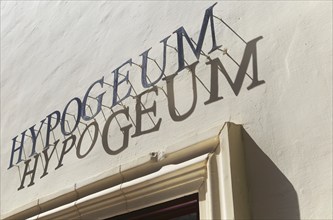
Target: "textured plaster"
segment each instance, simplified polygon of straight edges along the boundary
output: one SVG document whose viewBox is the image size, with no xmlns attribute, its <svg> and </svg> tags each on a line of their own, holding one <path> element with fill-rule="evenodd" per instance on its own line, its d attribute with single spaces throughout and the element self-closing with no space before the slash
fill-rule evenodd
<svg viewBox="0 0 333 220">
<path fill-rule="evenodd" d="M 132 2 L 72 1 L 68 2 L 52 1 L 1 1 L 1 215 L 46 196 L 71 187 L 76 184 L 155 151 L 163 150 L 181 140 L 185 140 L 184 146 L 200 140 L 205 131 L 216 128 L 216 132 L 227 121 L 242 124 L 247 135 L 244 139 L 247 146 L 255 146 L 256 151 L 251 151 L 246 159 L 249 164 L 251 211 L 254 218 L 273 218 L 332 219 L 332 1 L 288 2 L 284 1 L 254 2 L 219 2 L 213 13 L 221 18 L 247 42 L 262 35 L 264 38 L 257 43 L 259 79 L 266 80 L 264 84 L 250 90 L 245 89 L 251 82 L 249 78 L 245 79 L 239 95 L 235 95 L 223 75 L 219 75 L 219 92 L 225 99 L 204 106 L 209 97 L 207 90 L 198 82 L 198 100 L 193 115 L 181 122 L 172 121 L 168 112 L 166 96 L 160 90 L 158 96 L 152 93 L 143 98 L 144 105 L 150 106 L 156 100 L 157 114 L 154 120 L 163 119 L 159 131 L 129 139 L 129 147 L 117 155 L 107 155 L 103 149 L 100 137 L 90 154 L 81 160 L 76 157 L 74 149 L 65 156 L 63 167 L 54 171 L 57 161 L 50 162 L 48 175 L 40 179 L 42 165 L 37 172 L 34 186 L 17 191 L 20 182 L 18 168 L 22 173 L 23 165 L 7 170 L 13 138 L 55 110 L 62 111 L 69 100 L 76 96 L 82 98 L 87 88 L 95 81 L 104 76 L 107 82 L 112 82 L 112 71 L 131 57 L 135 63 L 141 63 L 141 53 L 152 46 L 151 54 L 160 64 L 162 47 L 158 42 L 183 25 L 188 34 L 197 40 L 204 12 L 214 2 Z M 240 62 L 246 45 L 232 31 L 216 20 L 217 39 L 234 59 Z M 191 104 L 192 99 L 190 74 L 185 71 L 177 75 L 175 83 L 176 105 L 180 112 L 186 112 Z M 205 57 L 201 56 L 196 69 L 197 75 L 208 89 L 210 84 L 210 68 Z M 238 67 L 223 53 L 215 50 L 210 56 L 220 58 L 230 75 L 235 77 Z M 178 66 L 176 52 L 168 48 L 166 75 L 174 74 Z M 140 83 L 140 69 L 133 65 L 130 69 L 130 79 L 139 94 L 144 90 Z M 110 126 L 111 141 L 118 147 L 122 139 L 117 124 Z M 130 107 L 130 116 L 135 117 L 135 100 L 129 98 L 123 103 Z M 185 54 L 190 62 L 196 61 L 187 48 Z M 254 164 L 259 161 L 254 152 L 261 152 L 263 164 Z M 96 119 L 102 128 L 104 124 L 103 117 L 100 113 Z M 146 128 L 153 126 L 147 117 L 142 125 Z M 207 53 L 210 48 L 210 41 L 205 41 L 203 49 Z M 174 34 L 168 42 L 176 47 L 176 38 Z M 103 97 L 111 105 L 112 92 Z M 119 117 L 120 122 L 124 125 L 130 123 L 123 117 Z M 166 90 L 165 81 L 160 81 L 157 85 Z M 127 87 L 123 84 L 120 94 L 125 94 Z M 151 66 L 150 75 L 159 69 Z M 272 170 L 279 174 L 272 177 Z M 252 73 L 251 64 L 248 71 Z M 186 137 L 196 137 L 190 140 Z"/>
</svg>

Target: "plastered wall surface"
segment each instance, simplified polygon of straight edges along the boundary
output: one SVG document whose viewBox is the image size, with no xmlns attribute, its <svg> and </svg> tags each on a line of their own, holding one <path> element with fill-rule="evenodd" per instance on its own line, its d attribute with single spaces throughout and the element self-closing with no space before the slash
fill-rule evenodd
<svg viewBox="0 0 333 220">
<path fill-rule="evenodd" d="M 249 166 L 252 216 L 259 218 L 277 217 L 307 219 L 332 219 L 332 1 L 315 1 L 295 2 L 281 1 L 257 2 L 221 1 L 214 8 L 214 14 L 223 21 L 215 19 L 216 41 L 227 54 L 217 50 L 208 55 L 213 59 L 220 59 L 231 78 L 235 78 L 245 51 L 246 43 L 261 36 L 256 45 L 258 78 L 266 82 L 251 89 L 247 89 L 252 79 L 246 76 L 237 96 L 223 74 L 219 74 L 219 94 L 223 99 L 204 105 L 210 96 L 211 70 L 209 59 L 201 55 L 195 68 L 197 91 L 197 99 L 194 110 L 186 119 L 176 122 L 170 117 L 167 96 L 162 92 L 167 90 L 166 81 L 161 79 L 156 85 L 160 88 L 157 93 L 148 93 L 141 98 L 144 105 L 151 106 L 156 102 L 156 115 L 151 119 L 145 115 L 142 126 L 145 130 L 151 128 L 161 119 L 159 130 L 136 137 L 130 137 L 128 147 L 115 155 L 106 154 L 100 135 L 92 150 L 85 158 L 79 159 L 74 148 L 64 156 L 63 166 L 55 170 L 64 138 L 59 129 L 55 129 L 55 136 L 61 140 L 56 152 L 50 161 L 47 175 L 42 178 L 43 166 L 40 160 L 36 173 L 34 185 L 27 187 L 30 180 L 28 176 L 23 189 L 19 190 L 20 178 L 24 169 L 24 161 L 8 170 L 13 138 L 40 121 L 55 110 L 62 112 L 67 103 L 74 97 L 82 98 L 90 85 L 104 76 L 105 82 L 113 83 L 113 71 L 130 58 L 134 63 L 141 64 L 141 54 L 151 47 L 150 55 L 161 65 L 163 47 L 160 41 L 169 35 L 165 75 L 175 74 L 178 66 L 177 53 L 172 47 L 177 47 L 177 37 L 173 32 L 183 26 L 194 41 L 198 39 L 204 13 L 215 2 L 132 2 L 72 1 L 68 2 L 46 1 L 25 2 L 21 1 L 1 1 L 1 215 L 38 199 L 70 187 L 87 179 L 148 154 L 153 151 L 163 151 L 166 147 L 179 142 L 190 144 L 205 138 L 203 134 L 209 130 L 217 134 L 226 120 L 241 124 L 252 142 L 245 138 L 245 146 L 255 145 L 290 187 L 284 188 L 270 178 L 270 172 L 264 172 L 264 166 Z M 192 77 L 189 70 L 182 70 L 175 78 L 174 91 L 177 110 L 181 113 L 188 112 L 193 101 Z M 141 84 L 141 69 L 134 64 L 123 69 L 123 73 L 129 70 L 129 79 L 135 89 L 133 96 L 146 90 Z M 130 120 L 121 115 L 118 119 L 121 126 L 132 124 L 130 135 L 135 134 L 135 112 L 136 100 L 130 96 L 122 103 L 129 108 Z M 122 134 L 115 120 L 110 127 L 107 138 L 113 150 L 122 145 Z M 112 103 L 112 88 L 104 84 L 103 88 L 97 87 L 92 93 L 96 95 L 105 91 L 103 102 L 110 107 Z M 190 64 L 197 60 L 184 39 L 185 59 Z M 211 37 L 209 28 L 202 48 L 206 54 L 211 50 Z M 268 213 L 264 211 L 266 205 L 278 200 L 285 204 Z M 149 62 L 147 74 L 154 78 L 160 70 L 155 64 Z M 101 130 L 106 122 L 101 112 L 95 117 Z M 88 150 L 91 140 L 87 135 L 82 141 L 82 149 Z M 126 94 L 128 85 L 122 84 L 119 88 L 120 97 Z M 250 164 L 257 159 L 250 153 L 245 160 Z M 42 151 L 42 140 L 38 139 L 37 153 Z M 252 61 L 246 70 L 249 75 L 253 74 Z M 105 107 L 103 112 L 107 118 L 113 113 Z M 28 150 L 32 142 L 27 139 L 26 144 Z M 114 111 L 121 110 L 122 106 L 116 105 Z M 80 123 L 81 132 L 86 126 Z M 79 138 L 79 130 L 73 134 Z M 277 190 L 264 191 L 271 187 Z M 74 107 L 68 112 L 76 112 Z"/>
</svg>

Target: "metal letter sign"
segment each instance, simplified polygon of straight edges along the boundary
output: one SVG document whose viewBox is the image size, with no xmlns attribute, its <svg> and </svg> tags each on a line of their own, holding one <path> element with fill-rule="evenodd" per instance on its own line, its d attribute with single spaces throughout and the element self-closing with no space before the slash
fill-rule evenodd
<svg viewBox="0 0 333 220">
<path fill-rule="evenodd" d="M 64 165 L 65 157 L 72 149 L 76 149 L 76 155 L 78 159 L 83 159 L 92 151 L 100 133 L 103 149 L 108 155 L 115 155 L 120 153 L 128 147 L 130 137 L 133 138 L 153 132 L 158 132 L 163 118 L 157 117 L 157 105 L 155 99 L 150 106 L 145 106 L 142 102 L 142 97 L 147 94 L 155 96 L 161 94 L 166 95 L 170 117 L 175 122 L 180 122 L 190 117 L 194 111 L 198 100 L 197 82 L 202 83 L 209 93 L 209 99 L 203 104 L 207 105 L 223 99 L 219 94 L 218 72 L 221 71 L 237 97 L 247 75 L 251 80 L 251 84 L 246 89 L 252 89 L 266 82 L 258 79 L 257 58 L 256 44 L 262 37 L 255 38 L 247 43 L 233 30 L 232 31 L 246 44 L 242 59 L 239 64 L 225 51 L 221 50 L 217 43 L 214 21 L 215 18 L 223 25 L 230 29 L 223 20 L 212 14 L 216 3 L 205 11 L 197 43 L 189 37 L 184 27 L 180 27 L 169 36 L 160 41 L 163 46 L 161 67 L 156 60 L 149 57 L 149 52 L 151 48 L 139 55 L 142 59 L 142 65 L 135 64 L 141 68 L 141 86 L 146 89 L 138 95 L 130 80 L 130 71 L 121 74 L 123 69 L 132 67 L 132 59 L 128 60 L 112 71 L 114 79 L 112 85 L 106 82 L 103 77 L 90 85 L 82 99 L 75 97 L 69 101 L 62 112 L 56 110 L 42 119 L 39 126 L 34 125 L 12 139 L 12 147 L 8 169 L 24 161 L 24 169 L 21 174 L 19 190 L 24 188 L 26 176 L 31 176 L 29 186 L 35 185 L 34 181 L 38 168 L 44 160 L 42 178 L 48 175 L 49 161 L 54 158 L 56 146 L 61 150 L 57 166 L 53 169 L 57 170 Z M 180 114 L 175 104 L 176 93 L 174 84 L 179 74 L 191 74 L 192 88 L 192 102 L 187 112 Z M 212 43 L 211 49 L 207 54 L 221 51 L 240 67 L 233 82 L 226 69 L 219 58 L 211 59 L 202 49 L 207 30 L 210 23 Z M 210 66 L 210 91 L 198 77 L 195 70 L 201 54 L 210 60 L 205 64 Z M 178 52 L 178 69 L 176 73 L 166 74 L 167 50 L 169 46 Z M 119 132 L 111 135 L 122 135 L 122 145 L 113 147 L 112 138 L 109 131 L 111 123 L 119 125 Z M 183 41 L 184 37 L 196 58 L 195 62 L 188 64 L 185 59 Z M 135 120 L 130 116 L 130 106 L 124 106 L 123 101 L 132 96 L 137 104 L 131 108 L 135 108 Z M 148 76 L 148 60 L 160 70 L 157 76 L 152 81 Z M 25 149 L 26 137 L 31 137 L 31 153 L 24 159 L 22 153 Z M 45 140 L 40 153 L 37 149 L 37 138 L 42 136 L 44 130 Z M 152 123 L 150 127 L 142 128 L 142 116 L 148 116 Z M 91 137 L 91 142 L 88 148 L 81 147 L 84 137 Z M 112 92 L 111 107 L 105 104 L 105 94 Z M 246 73 L 250 62 L 252 57 L 253 77 Z M 168 45 L 169 37 L 176 37 L 177 46 Z M 105 120 L 104 124 L 99 124 L 95 118 L 102 113 Z M 62 132 L 63 140 L 54 135 L 55 131 Z M 91 96 L 92 90 L 101 90 L 96 97 Z M 166 83 L 166 92 L 162 87 L 155 85 L 159 83 Z M 111 111 L 110 115 L 105 116 L 105 108 Z M 83 133 L 79 129 L 79 124 L 84 124 Z M 69 113 L 70 108 L 75 108 L 75 114 Z M 89 99 L 94 103 L 92 108 L 88 103 Z M 55 142 L 51 143 L 51 132 Z M 122 123 L 118 122 L 119 117 L 123 118 Z M 135 131 L 131 134 L 131 129 L 134 125 Z M 121 109 L 114 110 L 117 105 Z M 70 126 L 69 120 L 73 122 Z M 186 67 L 187 72 L 183 71 Z"/>
</svg>

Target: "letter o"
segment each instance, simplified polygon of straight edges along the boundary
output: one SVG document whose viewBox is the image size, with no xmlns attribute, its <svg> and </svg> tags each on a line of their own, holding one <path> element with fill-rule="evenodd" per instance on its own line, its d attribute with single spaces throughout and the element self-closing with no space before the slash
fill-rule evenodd
<svg viewBox="0 0 333 220">
<path fill-rule="evenodd" d="M 80 121 L 81 115 L 82 102 L 81 101 L 79 98 L 75 97 L 67 103 L 66 107 L 64 109 L 61 120 L 61 130 L 64 135 L 70 135 L 77 127 Z M 78 107 L 77 116 L 75 118 L 75 124 L 73 128 L 68 132 L 66 131 L 65 126 L 66 120 L 67 110 L 69 106 L 74 100 L 77 103 Z"/>
<path fill-rule="evenodd" d="M 99 127 L 97 122 L 95 121 L 94 121 L 88 125 L 84 130 L 78 142 L 78 144 L 76 150 L 76 154 L 79 159 L 81 159 L 88 155 L 93 148 L 97 140 L 98 136 Z M 89 149 L 88 149 L 86 153 L 82 154 L 80 152 L 82 141 L 85 134 L 91 126 L 94 126 L 94 130 L 95 130 L 93 139 Z"/>
</svg>

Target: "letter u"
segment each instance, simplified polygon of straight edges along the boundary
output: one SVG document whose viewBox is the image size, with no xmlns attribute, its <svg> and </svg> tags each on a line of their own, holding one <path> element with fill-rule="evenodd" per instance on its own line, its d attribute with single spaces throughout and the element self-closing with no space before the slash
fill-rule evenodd
<svg viewBox="0 0 333 220">
<path fill-rule="evenodd" d="M 197 101 L 197 90 L 196 79 L 195 70 L 196 66 L 199 62 L 197 61 L 192 64 L 188 66 L 189 69 L 192 75 L 192 81 L 193 99 L 191 107 L 187 112 L 181 115 L 176 109 L 175 104 L 174 80 L 178 73 L 173 74 L 166 77 L 162 80 L 166 80 L 167 86 L 167 93 L 168 105 L 169 113 L 173 121 L 182 121 L 189 117 L 193 112 L 195 109 Z"/>
</svg>

